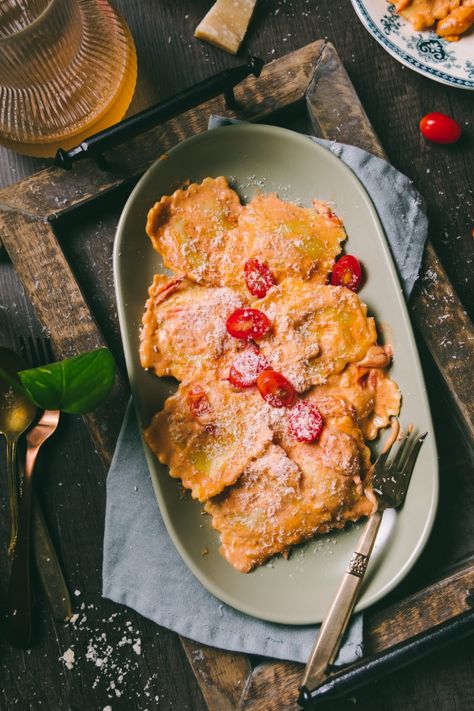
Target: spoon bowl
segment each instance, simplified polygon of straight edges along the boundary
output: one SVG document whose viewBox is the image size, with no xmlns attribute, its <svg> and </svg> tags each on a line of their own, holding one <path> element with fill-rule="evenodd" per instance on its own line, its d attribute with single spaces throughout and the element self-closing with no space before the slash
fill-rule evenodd
<svg viewBox="0 0 474 711">
<path fill-rule="evenodd" d="M 16 458 L 17 454 L 17 443 L 19 438 L 31 424 L 35 417 L 37 408 L 30 400 L 19 391 L 14 389 L 12 385 L 0 377 L 0 434 L 6 437 L 7 449 L 7 478 L 11 525 L 10 541 L 7 554 L 12 555 L 15 548 L 18 526 L 18 501 L 17 468 Z M 21 357 L 11 349 L 0 347 L 0 368 L 16 380 L 18 371 L 26 369 L 27 365 Z"/>
</svg>

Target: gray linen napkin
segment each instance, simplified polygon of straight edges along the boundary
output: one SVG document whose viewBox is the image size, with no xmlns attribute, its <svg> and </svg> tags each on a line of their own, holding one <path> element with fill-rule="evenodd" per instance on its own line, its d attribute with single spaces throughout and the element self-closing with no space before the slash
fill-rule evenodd
<svg viewBox="0 0 474 711">
<path fill-rule="evenodd" d="M 306 661 L 314 641 L 317 626 L 289 626 L 273 624 L 247 616 L 222 603 L 202 587 L 181 559 L 168 535 L 160 514 L 149 475 L 133 408 L 129 404 L 108 476 L 103 568 L 103 596 L 127 605 L 158 624 L 199 642 L 224 649 L 301 662 Z M 356 147 L 315 139 L 330 150 L 352 169 L 370 195 L 381 220 L 398 269 L 405 295 L 410 294 L 418 273 L 427 232 L 427 222 L 421 197 L 413 187 L 410 180 L 384 161 Z M 362 654 L 362 615 L 356 615 L 350 626 L 337 659 L 338 665 L 352 662 Z M 223 119 L 214 116 L 209 126 L 222 125 Z"/>
</svg>

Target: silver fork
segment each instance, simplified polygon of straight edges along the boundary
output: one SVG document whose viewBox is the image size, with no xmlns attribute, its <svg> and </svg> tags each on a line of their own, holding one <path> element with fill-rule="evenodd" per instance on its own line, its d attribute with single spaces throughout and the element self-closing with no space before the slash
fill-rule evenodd
<svg viewBox="0 0 474 711">
<path fill-rule="evenodd" d="M 311 704 L 311 691 L 327 680 L 331 666 L 334 662 L 342 639 L 357 599 L 382 519 L 385 510 L 401 506 L 405 499 L 417 457 L 427 433 L 417 436 L 409 436 L 408 432 L 403 436 L 395 457 L 389 462 L 388 458 L 391 450 L 391 443 L 379 457 L 374 466 L 371 482 L 378 501 L 377 510 L 369 517 L 353 554 L 349 562 L 335 597 L 323 621 L 305 669 L 298 703 L 303 706 Z"/>
<path fill-rule="evenodd" d="M 5 608 L 5 637 L 14 646 L 24 648 L 31 646 L 32 632 L 31 588 L 31 516 L 33 489 L 32 485 L 34 468 L 39 450 L 42 445 L 54 432 L 58 426 L 60 414 L 60 410 L 45 410 L 37 423 L 28 432 L 26 436 L 27 447 L 25 469 L 21 489 L 21 498 L 19 504 L 18 534 L 12 564 Z M 48 360 L 44 349 L 45 345 L 40 338 L 36 339 L 36 347 L 32 338 L 28 341 L 33 361 Z"/>
</svg>

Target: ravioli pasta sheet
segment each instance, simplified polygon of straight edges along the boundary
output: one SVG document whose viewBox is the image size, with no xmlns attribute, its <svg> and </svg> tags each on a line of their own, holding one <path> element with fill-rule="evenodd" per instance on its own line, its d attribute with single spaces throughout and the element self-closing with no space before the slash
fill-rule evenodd
<svg viewBox="0 0 474 711">
<path fill-rule="evenodd" d="M 156 275 L 149 289 L 140 335 L 141 365 L 158 376 L 171 375 L 181 382 L 176 394 L 168 398 L 162 411 L 157 413 L 144 433 L 146 444 L 204 507 L 221 538 L 221 553 L 232 566 L 245 573 L 277 554 L 287 554 L 292 546 L 370 514 L 376 505 L 370 482 L 371 460 L 366 441 L 374 439 L 399 411 L 401 395 L 387 371 L 392 356 L 391 347 L 377 344 L 376 326 L 357 294 L 344 286 L 328 285 L 329 276 L 346 235 L 342 223 L 327 205 L 315 199 L 311 207 L 302 207 L 271 194 L 258 194 L 245 206 L 224 177 L 210 178 L 162 198 L 148 212 L 147 231 L 153 245 L 176 276 Z M 286 376 L 300 397 L 318 409 L 323 421 L 321 434 L 311 442 L 298 441 L 290 425 L 288 408 L 269 406 L 255 386 L 237 387 L 229 379 L 234 363 L 255 363 L 255 357 L 237 357 L 244 352 L 259 355 L 267 366 Z M 227 317 L 238 309 L 256 309 L 267 317 L 271 328 L 254 343 L 232 337 L 226 327 Z M 247 289 L 244 266 L 252 258 L 269 269 L 273 279 L 264 298 L 256 299 Z"/>
<path fill-rule="evenodd" d="M 321 207 L 304 208 L 282 200 L 273 194 L 265 195 L 257 194 L 246 207 L 241 206 L 239 197 L 223 176 L 215 179 L 207 178 L 200 184 L 192 184 L 185 190 L 181 189 L 157 202 L 149 212 L 146 229 L 154 248 L 162 255 L 165 265 L 178 275 L 183 275 L 198 283 L 214 286 L 229 286 L 244 290 L 243 267 L 248 258 L 257 257 L 267 263 L 279 282 L 286 276 L 299 276 L 305 279 L 310 277 L 324 283 L 345 238 L 345 231 L 340 221 L 327 211 L 321 211 Z"/>
<path fill-rule="evenodd" d="M 227 363 L 237 353 L 241 346 L 227 333 L 225 325 L 227 315 L 237 308 L 246 305 L 245 299 L 235 291 L 226 287 L 204 287 L 185 278 L 167 277 L 163 275 L 155 275 L 153 282 L 149 289 L 149 298 L 147 302 L 140 335 L 140 357 L 142 367 L 150 370 L 159 376 L 172 376 L 181 381 L 190 380 L 204 368 L 215 373 L 223 372 Z"/>
</svg>

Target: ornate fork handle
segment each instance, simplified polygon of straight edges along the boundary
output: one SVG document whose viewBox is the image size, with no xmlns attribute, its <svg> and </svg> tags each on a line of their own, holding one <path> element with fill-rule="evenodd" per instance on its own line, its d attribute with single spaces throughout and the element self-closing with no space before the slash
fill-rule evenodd
<svg viewBox="0 0 474 711">
<path fill-rule="evenodd" d="M 32 629 L 31 590 L 31 518 L 33 473 L 38 452 L 42 444 L 56 429 L 59 417 L 59 411 L 45 411 L 38 423 L 27 435 L 27 448 L 25 470 L 22 492 L 19 508 L 18 531 L 6 602 L 5 629 L 5 637 L 13 646 L 25 649 L 31 647 Z"/>
<path fill-rule="evenodd" d="M 341 640 L 349 622 L 367 567 L 384 512 L 377 510 L 369 518 L 366 523 L 362 534 L 344 574 L 337 592 L 320 629 L 305 669 L 302 685 L 302 691 L 314 689 L 328 677 L 328 667 L 333 664 L 339 648 Z"/>
</svg>

